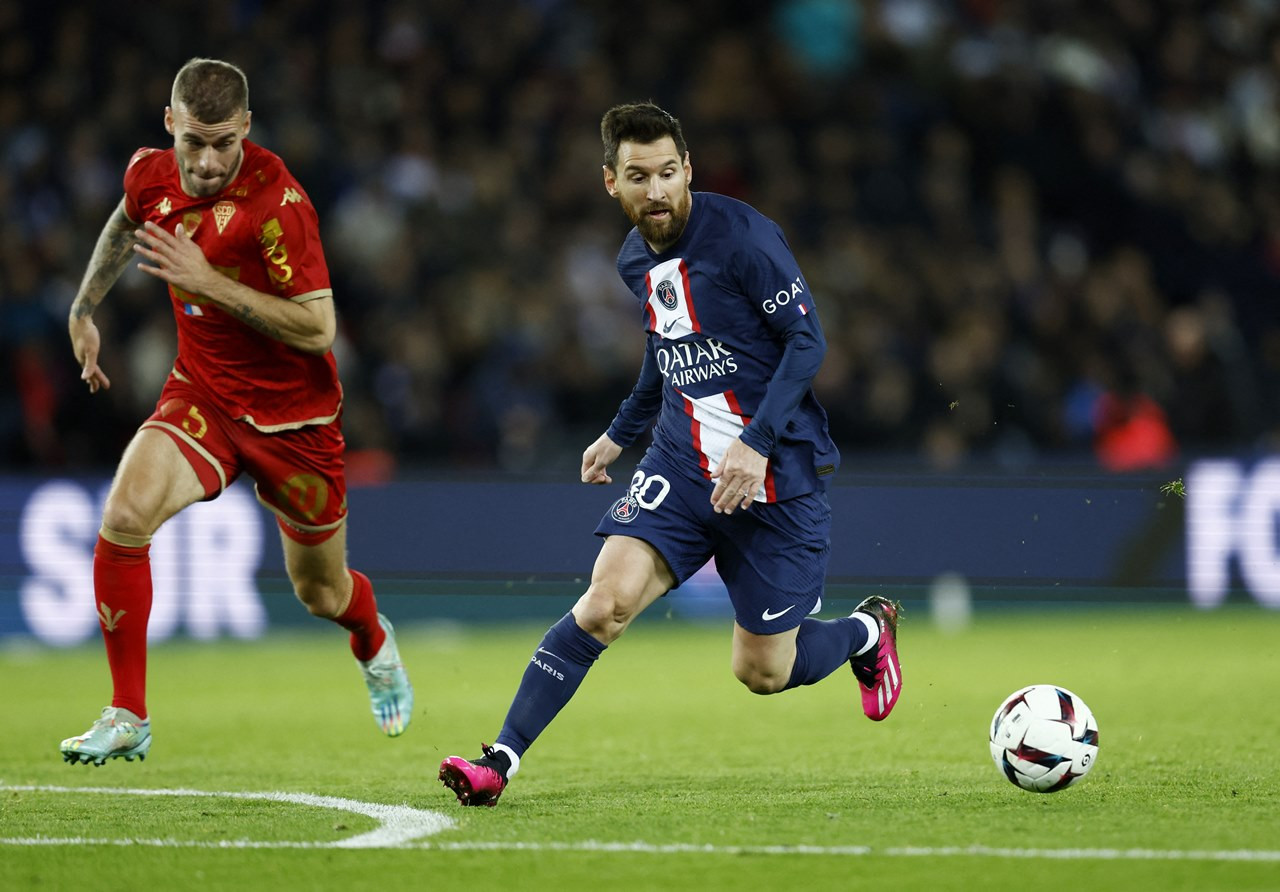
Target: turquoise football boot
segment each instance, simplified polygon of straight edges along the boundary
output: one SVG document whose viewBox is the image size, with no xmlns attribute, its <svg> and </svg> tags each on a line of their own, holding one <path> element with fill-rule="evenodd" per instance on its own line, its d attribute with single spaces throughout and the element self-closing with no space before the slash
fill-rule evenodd
<svg viewBox="0 0 1280 892">
<path fill-rule="evenodd" d="M 369 661 L 357 661 L 363 674 L 369 692 L 373 716 L 383 733 L 393 737 L 402 734 L 411 721 L 414 702 L 413 689 L 399 654 L 392 625 L 383 615 L 379 614 L 378 619 L 386 634 L 386 639 L 376 655 Z"/>
<path fill-rule="evenodd" d="M 145 760 L 151 744 L 150 721 L 140 719 L 128 709 L 109 706 L 103 709 L 101 717 L 84 734 L 63 740 L 59 748 L 65 761 L 74 764 L 82 763 L 102 766 L 108 759 L 123 758 L 127 761 Z"/>
</svg>

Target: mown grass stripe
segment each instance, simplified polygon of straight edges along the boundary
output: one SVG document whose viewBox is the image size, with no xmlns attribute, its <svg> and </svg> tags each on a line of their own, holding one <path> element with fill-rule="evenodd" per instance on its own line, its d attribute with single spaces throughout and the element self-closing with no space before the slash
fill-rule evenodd
<svg viewBox="0 0 1280 892">
<path fill-rule="evenodd" d="M 576 842 L 466 841 L 432 841 L 366 844 L 359 848 L 407 848 L 448 852 L 475 851 L 563 852 L 639 854 L 652 855 L 710 855 L 714 856 L 767 855 L 791 856 L 920 858 L 939 857 L 981 857 L 998 859 L 1146 861 L 1280 862 L 1280 851 L 1256 850 L 1204 850 L 999 848 L 995 847 L 888 847 L 883 849 L 861 846 L 734 846 L 675 843 L 617 842 L 591 840 Z M 115 839 L 32 837 L 0 838 L 0 846 L 94 846 L 217 849 L 318 849 L 351 848 L 350 841 L 326 842 L 231 840 L 207 841 L 167 839 Z"/>
<path fill-rule="evenodd" d="M 1016 859 L 1220 861 L 1243 862 L 1280 862 L 1280 851 L 1258 850 L 1178 850 L 1074 848 L 1062 849 L 985 847 L 896 847 L 779 845 L 773 846 L 736 846 L 669 843 L 584 841 L 580 842 L 544 842 L 540 843 L 467 841 L 459 842 L 433 840 L 414 843 L 408 847 L 446 851 L 565 851 L 659 854 L 868 856 L 889 857 L 982 857 Z"/>
</svg>

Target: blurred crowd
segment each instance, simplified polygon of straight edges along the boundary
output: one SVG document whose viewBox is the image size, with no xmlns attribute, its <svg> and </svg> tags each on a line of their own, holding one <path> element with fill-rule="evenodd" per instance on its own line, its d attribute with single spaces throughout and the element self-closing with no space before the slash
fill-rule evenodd
<svg viewBox="0 0 1280 892">
<path fill-rule="evenodd" d="M 156 281 L 129 270 L 97 313 L 111 390 L 91 398 L 80 381 L 66 334 L 66 314 L 101 226 L 120 197 L 123 167 L 136 147 L 172 145 L 161 124 L 174 71 L 191 55 L 225 57 L 249 73 L 254 140 L 282 155 L 319 210 L 341 324 L 336 350 L 346 390 L 345 424 L 355 479 L 428 468 L 575 473 L 580 452 L 604 428 L 634 381 L 643 348 L 637 304 L 618 282 L 613 260 L 629 224 L 602 188 L 598 119 L 615 102 L 652 98 L 682 119 L 698 188 L 749 201 L 784 227 L 816 298 L 830 346 L 817 386 L 848 469 L 888 456 L 946 469 L 1079 457 L 1110 470 L 1169 468 L 1193 455 L 1280 451 L 1280 5 L 1274 0 L 649 0 L 422 0 L 418 2 L 32 2 L 0 0 L 0 457 L 6 470 L 110 469 L 139 422 L 150 412 L 175 350 L 170 304 Z"/>
</svg>

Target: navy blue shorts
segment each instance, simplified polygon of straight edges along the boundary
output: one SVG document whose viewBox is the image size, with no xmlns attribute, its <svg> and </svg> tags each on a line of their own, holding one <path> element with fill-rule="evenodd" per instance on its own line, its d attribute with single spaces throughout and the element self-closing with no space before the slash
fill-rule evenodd
<svg viewBox="0 0 1280 892">
<path fill-rule="evenodd" d="M 623 535 L 641 539 L 653 546 L 666 560 L 679 586 L 714 557 L 718 572 L 730 595 L 738 625 L 755 634 L 774 634 L 794 628 L 820 603 L 830 550 L 831 507 L 824 492 L 816 492 L 774 503 L 754 502 L 747 510 L 737 509 L 731 515 L 715 513 L 709 500 L 715 482 L 686 475 L 650 452 L 639 463 L 626 493 L 613 504 L 594 531 L 600 536 Z"/>
</svg>

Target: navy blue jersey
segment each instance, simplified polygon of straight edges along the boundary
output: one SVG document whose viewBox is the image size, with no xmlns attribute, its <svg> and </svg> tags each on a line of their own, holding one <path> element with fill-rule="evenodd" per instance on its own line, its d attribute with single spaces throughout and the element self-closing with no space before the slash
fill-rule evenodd
<svg viewBox="0 0 1280 892">
<path fill-rule="evenodd" d="M 765 482 L 754 499 L 774 502 L 826 488 L 824 478 L 836 469 L 840 455 L 829 435 L 827 416 L 809 387 L 826 347 L 811 292 L 779 226 L 748 205 L 716 193 L 694 192 L 689 221 L 679 241 L 667 251 L 656 255 L 634 227 L 625 239 L 617 261 L 619 275 L 639 300 L 648 344 L 639 380 L 607 432 L 620 447 L 630 445 L 657 416 L 652 446 L 678 465 L 707 478 L 737 437 L 769 459 Z"/>
</svg>

